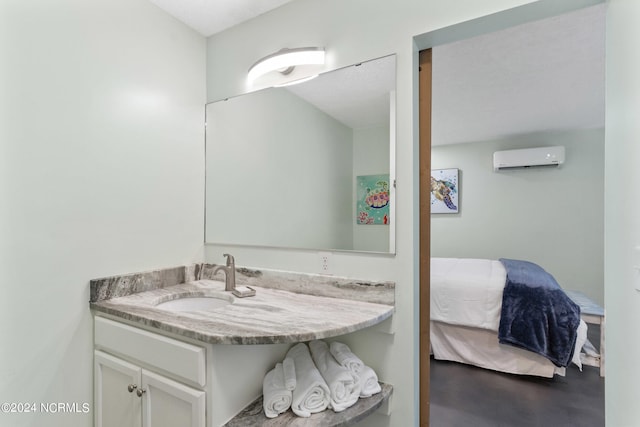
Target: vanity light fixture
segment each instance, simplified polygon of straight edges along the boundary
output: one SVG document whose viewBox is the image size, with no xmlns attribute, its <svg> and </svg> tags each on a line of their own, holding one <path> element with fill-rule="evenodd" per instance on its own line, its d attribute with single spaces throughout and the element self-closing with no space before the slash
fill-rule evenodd
<svg viewBox="0 0 640 427">
<path fill-rule="evenodd" d="M 283 83 L 274 85 L 274 87 L 283 87 L 290 86 L 302 83 L 313 79 L 319 76 L 319 74 L 315 74 L 310 76 L 309 76 Z"/>
<path fill-rule="evenodd" d="M 265 57 L 261 59 L 251 66 L 248 72 L 248 80 L 251 84 L 259 78 L 273 72 L 277 71 L 283 76 L 289 76 L 297 66 L 318 65 L 324 65 L 325 57 L 325 53 L 324 48 L 314 47 L 307 47 L 303 48 L 286 48 Z M 301 80 L 310 76 L 301 76 L 293 81 Z"/>
</svg>

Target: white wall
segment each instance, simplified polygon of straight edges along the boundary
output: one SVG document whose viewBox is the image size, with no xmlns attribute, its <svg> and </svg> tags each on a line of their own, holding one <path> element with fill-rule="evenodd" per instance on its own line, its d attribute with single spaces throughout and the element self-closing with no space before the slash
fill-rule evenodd
<svg viewBox="0 0 640 427">
<path fill-rule="evenodd" d="M 605 158 L 605 298 L 607 328 L 605 393 L 606 397 L 606 425 L 612 427 L 636 427 L 640 419 L 640 406 L 637 401 L 640 394 L 640 370 L 637 365 L 640 358 L 640 342 L 637 329 L 640 325 L 640 273 L 636 270 L 640 263 L 640 203 L 640 170 L 637 163 L 640 158 L 640 84 L 640 55 L 637 48 L 637 42 L 640 38 L 640 2 L 633 0 L 609 0 L 608 5 L 607 30 L 607 72 Z"/>
<path fill-rule="evenodd" d="M 389 125 L 362 129 L 353 129 L 353 196 L 351 200 L 355 200 L 357 176 L 368 175 L 388 174 L 390 162 L 389 153 Z M 389 225 L 367 225 L 357 224 L 355 220 L 357 213 L 355 202 L 351 202 L 353 223 L 353 250 L 389 252 Z"/>
<path fill-rule="evenodd" d="M 0 338 L 0 402 L 90 402 L 90 414 L 0 414 L 0 426 L 93 426 L 93 323 L 88 304 L 89 279 L 198 261 L 202 258 L 204 170 L 203 151 L 203 122 L 205 95 L 205 40 L 145 0 L 28 0 L 5 0 L 0 3 L 0 201 Z"/>
<path fill-rule="evenodd" d="M 514 137 L 503 140 L 439 146 L 432 147 L 432 169 L 459 168 L 460 196 L 460 209 L 458 214 L 431 214 L 431 240 L 432 256 L 497 259 L 501 257 L 523 259 L 538 263 L 555 277 L 563 288 L 581 291 L 603 305 L 604 283 L 604 129 L 539 133 Z M 540 168 L 494 172 L 492 166 L 492 155 L 497 150 L 562 145 L 566 151 L 566 163 L 559 168 Z"/>
<path fill-rule="evenodd" d="M 417 278 L 418 186 L 416 98 L 417 52 L 412 38 L 416 35 L 529 2 L 514 0 L 459 1 L 454 5 L 445 0 L 405 0 L 392 2 L 381 0 L 297 0 L 258 18 L 208 39 L 207 93 L 210 101 L 247 92 L 245 78 L 248 67 L 258 59 L 285 47 L 325 46 L 328 58 L 327 69 L 333 69 L 397 52 L 397 202 L 396 256 L 333 253 L 332 266 L 333 274 L 368 279 L 394 280 L 397 284 L 396 296 L 395 335 L 365 331 L 344 337 L 362 357 L 380 373 L 381 379 L 395 385 L 392 417 L 377 415 L 366 420 L 362 425 L 410 426 L 418 423 L 417 387 L 418 383 Z M 238 265 L 320 273 L 320 257 L 316 252 L 207 245 L 206 259 L 212 262 L 222 262 L 222 252 L 229 250 L 234 254 Z"/>
<path fill-rule="evenodd" d="M 207 219 L 206 241 L 290 247 L 348 249 L 353 248 L 352 193 L 348 184 L 352 180 L 353 134 L 352 130 L 301 98 L 282 88 L 273 88 L 207 105 Z"/>
</svg>

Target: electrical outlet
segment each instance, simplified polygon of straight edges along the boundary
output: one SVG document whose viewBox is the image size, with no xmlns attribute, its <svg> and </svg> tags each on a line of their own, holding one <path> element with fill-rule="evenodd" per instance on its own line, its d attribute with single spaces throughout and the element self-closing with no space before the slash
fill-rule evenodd
<svg viewBox="0 0 640 427">
<path fill-rule="evenodd" d="M 320 260 L 320 274 L 332 274 L 332 254 L 329 252 L 319 252 Z"/>
</svg>

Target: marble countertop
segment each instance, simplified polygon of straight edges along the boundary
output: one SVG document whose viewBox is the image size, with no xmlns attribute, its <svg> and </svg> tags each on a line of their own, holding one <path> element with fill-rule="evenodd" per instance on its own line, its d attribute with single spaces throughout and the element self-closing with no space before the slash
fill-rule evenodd
<svg viewBox="0 0 640 427">
<path fill-rule="evenodd" d="M 224 282 L 206 279 L 188 282 L 105 299 L 94 298 L 90 304 L 94 311 L 104 313 L 154 329 L 187 337 L 204 342 L 218 344 L 267 344 L 300 342 L 331 337 L 350 333 L 382 322 L 393 314 L 393 305 L 353 299 L 314 295 L 269 287 L 261 287 L 253 283 L 249 285 L 257 291 L 255 296 L 240 299 L 224 291 Z M 233 298 L 233 303 L 213 311 L 173 312 L 157 308 L 156 304 L 182 296 L 220 296 L 221 293 L 225 299 Z"/>
</svg>

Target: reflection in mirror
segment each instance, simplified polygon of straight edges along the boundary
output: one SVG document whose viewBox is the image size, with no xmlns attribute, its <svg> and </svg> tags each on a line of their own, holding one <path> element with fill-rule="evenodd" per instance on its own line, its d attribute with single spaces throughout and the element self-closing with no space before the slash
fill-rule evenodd
<svg viewBox="0 0 640 427">
<path fill-rule="evenodd" d="M 323 74 L 317 78 L 295 86 L 271 88 L 208 104 L 206 108 L 206 222 L 205 239 L 207 243 L 329 250 L 394 252 L 395 218 L 394 158 L 395 142 L 395 54 Z M 384 191 L 384 183 L 389 199 L 386 210 L 382 210 L 379 202 L 371 202 L 374 195 Z M 383 179 L 372 179 L 370 175 L 383 175 Z M 373 217 L 380 218 L 371 224 Z"/>
</svg>

